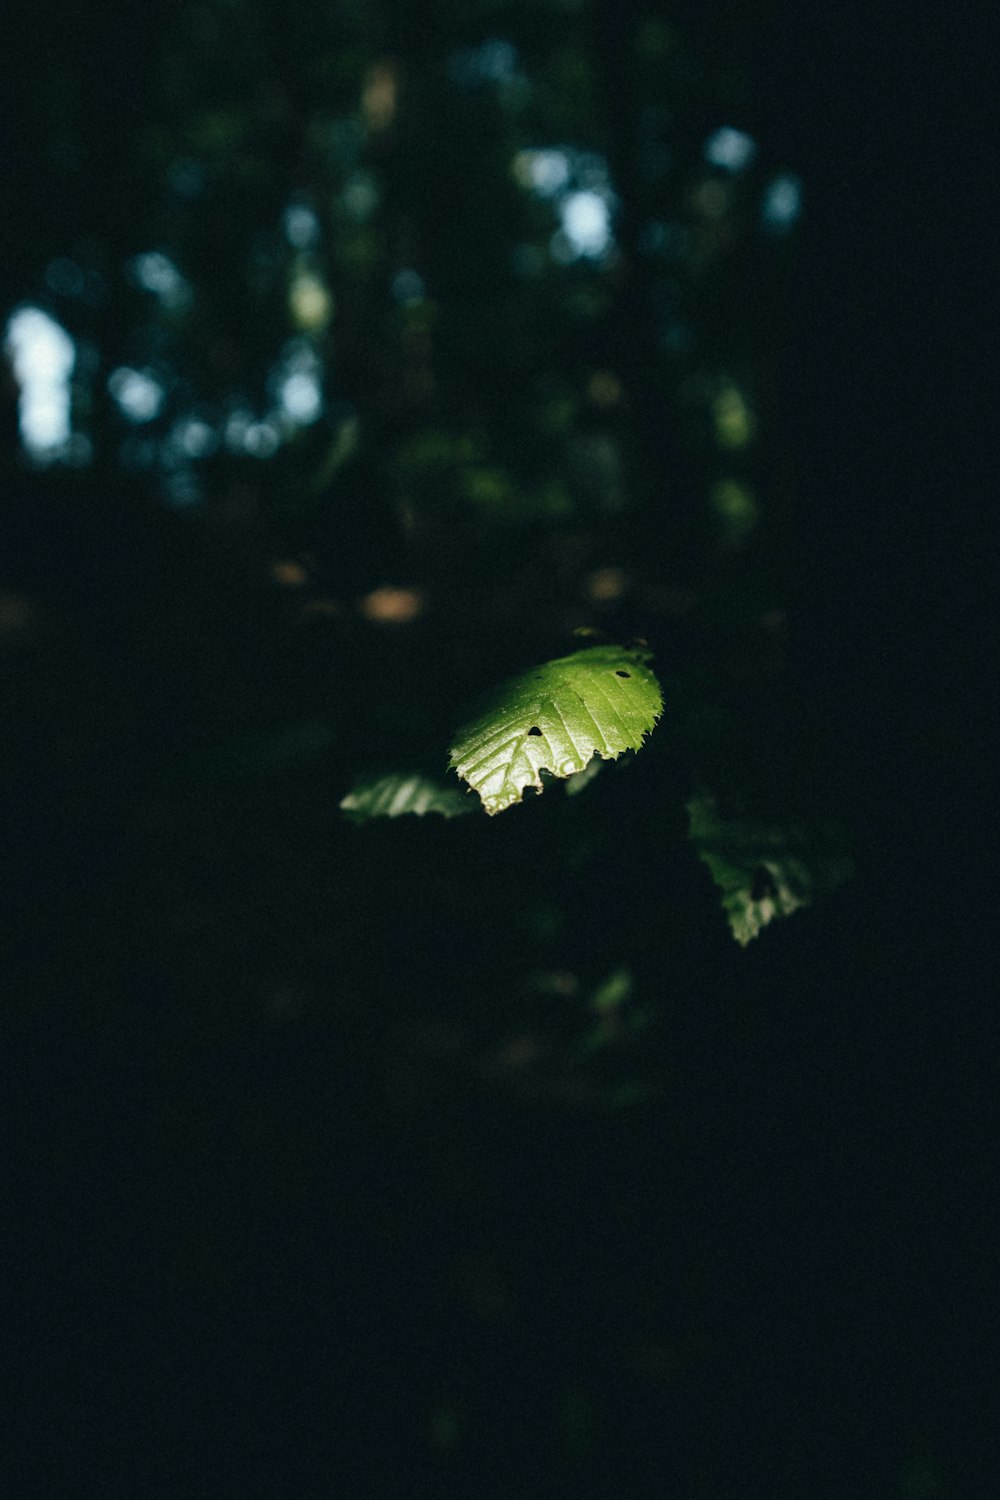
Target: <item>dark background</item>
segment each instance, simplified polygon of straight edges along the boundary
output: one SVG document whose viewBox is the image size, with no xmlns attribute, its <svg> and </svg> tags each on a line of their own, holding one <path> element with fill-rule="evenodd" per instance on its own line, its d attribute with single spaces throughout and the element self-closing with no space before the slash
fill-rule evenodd
<svg viewBox="0 0 1000 1500">
<path fill-rule="evenodd" d="M 913 1500 L 986 1494 L 996 1466 L 993 1064 L 988 966 L 995 908 L 985 870 L 990 751 L 980 670 L 986 599 L 986 115 L 974 16 L 801 17 L 785 6 L 481 5 L 86 7 L 63 1 L 41 15 L 5 11 L 3 310 L 39 305 L 97 353 L 73 408 L 89 460 L 34 465 L 16 442 L 16 387 L 8 381 L 0 549 L 4 681 L 5 1170 L 14 1255 L 4 1288 L 14 1388 L 11 1493 L 360 1494 L 894 1495 Z M 346 823 L 337 805 L 357 775 L 407 762 L 439 769 L 469 699 L 506 674 L 571 649 L 576 626 L 649 639 L 665 689 L 665 721 L 641 754 L 570 800 L 557 788 L 499 818 Z M 852 882 L 738 949 L 685 835 L 684 800 L 699 781 L 764 820 L 834 819 L 849 831 L 857 869 Z M 296 265 L 280 216 L 291 197 L 312 204 L 323 230 L 309 262 L 335 299 L 330 325 L 308 334 L 323 361 L 326 413 L 263 460 L 226 448 L 181 472 L 167 460 L 171 424 L 189 408 L 221 416 L 234 391 L 261 410 L 270 366 L 292 331 L 285 291 Z M 562 144 L 602 154 L 619 201 L 616 260 L 511 264 L 518 245 L 544 246 L 553 226 L 509 174 L 516 150 Z M 704 137 L 726 123 L 750 133 L 759 155 L 716 214 L 700 212 Z M 144 450 L 106 390 L 120 365 L 158 369 L 171 394 Z M 154 247 L 168 251 L 197 291 L 182 319 L 135 290 L 124 267 Z M 741 547 L 717 528 L 708 499 L 726 466 L 760 498 L 760 525 Z M 759 425 L 747 452 L 719 453 L 710 411 L 722 379 L 748 391 Z M 803 215 L 785 237 L 761 234 L 754 205 L 776 171 L 802 179 Z M 359 224 L 341 206 L 354 171 L 376 183 L 377 204 Z M 46 270 L 62 256 L 89 275 L 90 294 L 57 293 Z M 624 971 L 625 998 L 602 1025 L 592 998 Z M 650 249 L 649 221 L 682 230 L 666 260 Z M 390 290 L 410 267 L 426 293 L 410 307 Z M 356 421 L 357 451 L 331 459 Z"/>
</svg>

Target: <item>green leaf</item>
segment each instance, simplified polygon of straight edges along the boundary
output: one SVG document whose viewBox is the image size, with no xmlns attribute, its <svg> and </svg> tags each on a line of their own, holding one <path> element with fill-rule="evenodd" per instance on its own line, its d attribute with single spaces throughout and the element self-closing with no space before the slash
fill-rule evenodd
<svg viewBox="0 0 1000 1500">
<path fill-rule="evenodd" d="M 431 812 L 439 813 L 448 818 L 475 811 L 476 803 L 456 787 L 419 772 L 397 773 L 363 776 L 338 805 L 354 821 L 360 823 L 379 817 L 396 817 L 406 814 L 424 815 Z"/>
<path fill-rule="evenodd" d="M 518 802 L 527 786 L 542 790 L 542 772 L 565 779 L 584 770 L 594 755 L 613 760 L 627 750 L 637 750 L 663 710 L 659 683 L 647 664 L 650 652 L 603 645 L 552 661 L 507 682 L 491 695 L 478 715 L 459 731 L 451 751 L 450 767 L 478 793 L 487 812 L 493 815 Z"/>
<path fill-rule="evenodd" d="M 631 996 L 633 985 L 631 970 L 627 967 L 620 967 L 612 972 L 597 988 L 593 993 L 590 1004 L 593 1011 L 600 1015 L 608 1015 L 619 1009 Z"/>
<path fill-rule="evenodd" d="M 744 946 L 774 919 L 788 915 L 844 883 L 853 874 L 853 864 L 844 847 L 843 837 L 837 829 L 765 825 L 721 817 L 713 797 L 701 792 L 688 802 L 689 835 L 721 894 L 722 902 L 733 936 Z"/>
</svg>

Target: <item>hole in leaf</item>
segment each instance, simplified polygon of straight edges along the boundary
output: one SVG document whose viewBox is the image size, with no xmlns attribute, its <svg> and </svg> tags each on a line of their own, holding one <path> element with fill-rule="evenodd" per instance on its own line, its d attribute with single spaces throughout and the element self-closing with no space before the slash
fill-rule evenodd
<svg viewBox="0 0 1000 1500">
<path fill-rule="evenodd" d="M 542 733 L 541 729 L 537 726 L 532 726 L 527 733 L 531 736 L 540 736 Z"/>
<path fill-rule="evenodd" d="M 621 678 L 630 678 L 631 674 L 623 669 L 616 669 L 615 675 Z"/>
</svg>

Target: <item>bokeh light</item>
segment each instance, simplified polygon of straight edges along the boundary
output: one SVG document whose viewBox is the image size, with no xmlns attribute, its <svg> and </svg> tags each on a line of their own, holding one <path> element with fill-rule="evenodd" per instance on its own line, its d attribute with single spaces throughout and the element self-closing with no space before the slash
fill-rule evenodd
<svg viewBox="0 0 1000 1500">
<path fill-rule="evenodd" d="M 71 432 L 71 381 L 76 360 L 76 346 L 67 331 L 46 312 L 37 306 L 25 306 L 15 311 L 8 321 L 5 338 L 5 349 L 11 361 L 20 392 L 18 412 L 20 435 L 26 449 L 36 460 L 52 459 L 68 443 Z"/>
<path fill-rule="evenodd" d="M 774 234 L 781 234 L 791 229 L 800 217 L 802 206 L 802 187 L 800 179 L 792 174 L 784 173 L 775 177 L 769 184 L 764 193 L 761 205 L 761 220 L 765 229 Z"/>
<path fill-rule="evenodd" d="M 737 173 L 749 166 L 756 156 L 757 148 L 753 139 L 743 131 L 727 126 L 718 129 L 709 136 L 704 147 L 704 157 L 709 164 Z"/>
</svg>

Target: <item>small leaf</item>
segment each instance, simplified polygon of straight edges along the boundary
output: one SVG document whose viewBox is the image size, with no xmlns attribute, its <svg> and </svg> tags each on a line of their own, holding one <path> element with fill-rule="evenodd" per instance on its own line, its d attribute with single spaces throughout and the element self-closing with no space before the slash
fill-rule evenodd
<svg viewBox="0 0 1000 1500">
<path fill-rule="evenodd" d="M 612 972 L 597 988 L 593 993 L 590 1004 L 593 1011 L 603 1016 L 615 1012 L 630 998 L 633 986 L 632 973 L 628 967 L 620 967 Z"/>
<path fill-rule="evenodd" d="M 720 817 L 713 797 L 701 792 L 688 802 L 689 835 L 721 894 L 722 902 L 733 936 L 744 946 L 775 918 L 786 916 L 844 883 L 853 873 L 853 864 L 844 848 L 843 839 L 836 830 L 771 826 Z"/>
<path fill-rule="evenodd" d="M 542 771 L 563 779 L 585 770 L 594 755 L 609 760 L 639 748 L 663 709 L 659 683 L 647 664 L 649 651 L 601 645 L 546 663 L 507 682 L 491 695 L 477 717 L 459 731 L 451 751 L 450 767 L 478 793 L 487 812 L 493 815 L 518 802 L 528 786 L 543 790 Z"/>
<path fill-rule="evenodd" d="M 476 803 L 456 787 L 421 773 L 391 773 L 362 777 L 338 805 L 353 821 L 360 823 L 379 817 L 395 817 L 407 814 L 424 815 L 433 811 L 449 818 L 475 811 Z"/>
</svg>

